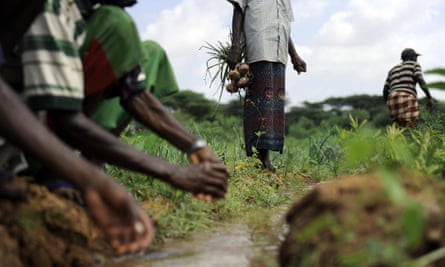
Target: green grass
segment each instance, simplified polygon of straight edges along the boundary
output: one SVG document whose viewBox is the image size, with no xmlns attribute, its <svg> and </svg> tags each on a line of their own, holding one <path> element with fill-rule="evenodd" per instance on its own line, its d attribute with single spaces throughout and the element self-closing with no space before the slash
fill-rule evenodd
<svg viewBox="0 0 445 267">
<path fill-rule="evenodd" d="M 153 178 L 108 166 L 109 173 L 128 189 L 143 206 L 154 220 L 157 231 L 157 241 L 169 238 L 183 238 L 195 232 L 205 230 L 218 225 L 228 223 L 235 218 L 243 218 L 258 229 L 267 224 L 263 216 L 248 216 L 252 211 L 270 214 L 287 206 L 298 197 L 310 182 L 315 182 L 333 179 L 341 175 L 359 173 L 378 168 L 387 169 L 398 167 L 415 170 L 432 177 L 442 180 L 442 172 L 445 161 L 445 139 L 440 122 L 435 121 L 433 117 L 423 123 L 418 129 L 410 130 L 389 126 L 384 130 L 377 130 L 351 117 L 351 125 L 347 128 L 337 128 L 315 134 L 309 138 L 302 140 L 286 137 L 284 154 L 272 153 L 272 162 L 276 166 L 280 180 L 280 186 L 265 172 L 257 168 L 258 161 L 245 156 L 241 134 L 243 130 L 235 127 L 231 130 L 222 130 L 218 125 L 206 122 L 200 124 L 190 123 L 190 131 L 207 140 L 210 146 L 220 157 L 231 173 L 228 192 L 226 198 L 214 203 L 206 203 L 199 201 L 190 194 L 176 190 L 168 185 Z M 142 131 L 136 134 L 129 132 L 123 139 L 138 149 L 177 164 L 188 164 L 185 155 L 163 140 L 148 132 Z"/>
</svg>

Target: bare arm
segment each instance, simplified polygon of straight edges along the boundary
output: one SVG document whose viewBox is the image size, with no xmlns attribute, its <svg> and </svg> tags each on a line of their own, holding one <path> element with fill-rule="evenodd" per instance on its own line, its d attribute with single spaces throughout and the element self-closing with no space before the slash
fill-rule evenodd
<svg viewBox="0 0 445 267">
<path fill-rule="evenodd" d="M 434 100 L 433 100 L 425 81 L 423 77 L 423 75 L 420 75 L 416 78 L 418 83 L 422 90 L 425 94 L 427 98 L 427 109 L 431 111 L 434 107 Z"/>
<path fill-rule="evenodd" d="M 64 140 L 73 146 L 88 154 L 103 160 L 108 163 L 119 166 L 149 175 L 155 176 L 165 180 L 169 177 L 172 167 L 169 163 L 136 150 L 110 133 L 103 129 L 88 118 L 82 112 L 51 111 L 50 116 L 58 132 Z"/>
<path fill-rule="evenodd" d="M 112 134 L 103 129 L 87 118 L 83 113 L 77 112 L 51 112 L 51 116 L 58 132 L 62 136 L 64 140 L 87 154 L 105 162 L 147 175 L 153 176 L 166 182 L 180 189 L 197 194 L 202 193 L 210 195 L 217 199 L 224 198 L 227 188 L 228 173 L 224 165 L 220 163 L 204 163 L 196 165 L 185 166 L 175 165 L 153 156 L 148 155 L 137 150 L 127 144 Z"/>
<path fill-rule="evenodd" d="M 90 186 L 95 187 L 101 183 L 100 179 L 105 175 L 98 169 L 78 158 L 69 148 L 64 145 L 44 127 L 40 124 L 34 116 L 3 80 L 0 77 L 0 90 L 2 102 L 0 106 L 0 119 L 1 123 L 0 134 L 27 152 L 41 159 L 44 164 L 49 166 L 60 174 L 67 174 L 67 177 L 71 182 L 80 187 L 85 187 L 85 182 L 83 177 L 92 175 L 100 177 L 98 180 L 87 181 Z"/>
<path fill-rule="evenodd" d="M 237 63 L 241 62 L 241 36 L 243 24 L 244 15 L 241 8 L 238 4 L 234 4 L 232 22 L 232 27 L 231 46 L 227 60 L 227 64 L 228 63 L 230 68 L 233 69 Z"/>
<path fill-rule="evenodd" d="M 288 47 L 288 53 L 289 53 L 294 70 L 299 74 L 302 72 L 306 72 L 307 68 L 306 63 L 301 59 L 296 50 L 292 40 L 293 39 L 289 38 Z"/>
<path fill-rule="evenodd" d="M 431 99 L 432 97 L 427 86 L 426 87 L 426 83 L 422 76 L 421 78 L 418 79 L 419 86 L 420 86 L 422 90 L 425 94 L 428 99 Z"/>
<path fill-rule="evenodd" d="M 188 132 L 166 109 L 153 95 L 145 91 L 144 91 L 132 97 L 127 101 L 126 106 L 127 111 L 137 120 L 155 132 L 155 133 L 164 138 L 180 150 L 185 152 L 198 138 Z"/>
<path fill-rule="evenodd" d="M 0 77 L 0 98 L 3 102 L 0 106 L 0 134 L 8 140 L 27 152 L 38 158 L 48 167 L 81 189 L 84 194 L 86 203 L 92 216 L 96 221 L 100 228 L 104 230 L 111 244 L 118 253 L 126 253 L 141 250 L 150 244 L 154 236 L 154 229 L 148 217 L 136 204 L 126 191 L 99 169 L 76 155 L 42 125 L 36 119 L 9 86 Z M 140 225 L 137 229 L 135 224 Z"/>
<path fill-rule="evenodd" d="M 193 135 L 184 128 L 175 117 L 173 117 L 161 103 L 151 93 L 144 91 L 130 98 L 125 105 L 127 110 L 132 116 L 134 118 L 144 125 L 152 130 L 158 135 L 166 140 L 182 151 L 187 153 L 193 163 L 198 163 L 206 161 L 215 162 L 219 162 L 217 155 L 212 150 L 206 146 L 203 147 L 194 151 L 189 151 L 198 140 L 197 137 Z"/>
</svg>

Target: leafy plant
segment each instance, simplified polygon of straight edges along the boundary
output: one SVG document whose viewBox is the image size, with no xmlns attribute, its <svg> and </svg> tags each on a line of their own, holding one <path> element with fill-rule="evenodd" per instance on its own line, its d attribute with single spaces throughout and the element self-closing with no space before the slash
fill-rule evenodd
<svg viewBox="0 0 445 267">
<path fill-rule="evenodd" d="M 445 90 L 445 81 L 439 81 L 435 82 L 432 82 L 427 84 L 427 87 L 430 88 L 434 89 Z M 425 71 L 426 75 L 427 74 L 439 75 L 445 77 L 445 68 L 437 68 L 433 69 Z"/>
<path fill-rule="evenodd" d="M 210 81 L 209 88 L 216 82 L 220 91 L 220 100 L 225 88 L 225 82 L 228 78 L 227 77 L 230 68 L 227 62 L 230 50 L 231 45 L 230 41 L 222 42 L 223 41 L 218 41 L 214 44 L 208 42 L 199 49 L 205 49 L 207 54 L 209 55 L 209 59 L 206 62 L 206 77 L 210 77 Z M 243 62 L 245 58 L 245 49 L 243 45 L 241 48 L 241 61 Z"/>
</svg>

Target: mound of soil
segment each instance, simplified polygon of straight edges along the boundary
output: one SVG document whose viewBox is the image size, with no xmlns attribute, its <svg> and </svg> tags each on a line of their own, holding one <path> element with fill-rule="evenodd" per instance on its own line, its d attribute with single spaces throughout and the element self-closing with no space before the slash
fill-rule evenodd
<svg viewBox="0 0 445 267">
<path fill-rule="evenodd" d="M 398 171 L 395 175 L 393 180 L 376 173 L 341 177 L 330 182 L 322 183 L 317 185 L 293 204 L 286 217 L 289 228 L 288 232 L 280 247 L 279 258 L 281 266 L 324 266 L 403 266 L 437 249 L 445 246 L 445 226 L 444 222 L 445 200 L 445 184 L 441 181 L 404 171 Z M 439 259 L 429 260 L 426 265 L 415 266 L 445 266 L 444 254 Z"/>
<path fill-rule="evenodd" d="M 27 199 L 23 201 L 0 201 L 0 256 L 1 266 L 22 267 L 34 266 L 43 267 L 66 266 L 92 266 L 104 260 L 111 255 L 111 250 L 105 241 L 102 233 L 90 219 L 86 213 L 85 209 L 74 203 L 49 192 L 45 187 L 30 183 L 23 179 L 18 179 L 17 184 L 27 193 Z"/>
</svg>

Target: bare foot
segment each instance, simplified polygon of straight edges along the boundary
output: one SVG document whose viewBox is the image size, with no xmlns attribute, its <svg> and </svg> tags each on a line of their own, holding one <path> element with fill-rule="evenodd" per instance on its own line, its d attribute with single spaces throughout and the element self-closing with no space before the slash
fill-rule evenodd
<svg viewBox="0 0 445 267">
<path fill-rule="evenodd" d="M 84 190 L 84 196 L 86 205 L 93 218 L 95 219 L 98 225 L 105 233 L 112 247 L 119 255 L 141 251 L 147 247 L 153 240 L 155 231 L 151 221 L 146 213 L 139 207 L 125 190 L 110 180 L 108 184 L 104 185 L 104 189 L 99 192 L 91 188 Z"/>
</svg>

